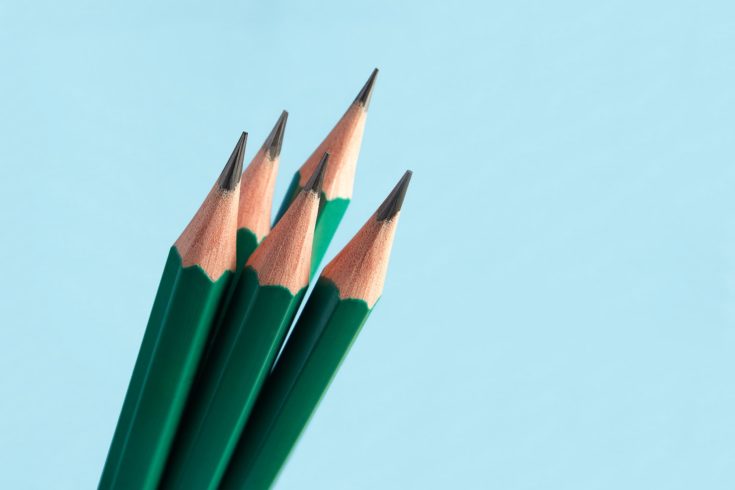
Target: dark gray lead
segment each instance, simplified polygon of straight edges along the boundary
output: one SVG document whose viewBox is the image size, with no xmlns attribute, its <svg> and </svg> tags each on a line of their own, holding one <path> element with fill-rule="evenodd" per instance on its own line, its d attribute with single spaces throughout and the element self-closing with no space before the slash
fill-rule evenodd
<svg viewBox="0 0 735 490">
<path fill-rule="evenodd" d="M 322 157 L 317 167 L 314 172 L 305 185 L 303 190 L 307 191 L 311 191 L 317 194 L 321 192 L 322 185 L 327 164 L 330 154 L 327 152 L 325 152 Z"/>
<path fill-rule="evenodd" d="M 367 81 L 358 94 L 354 101 L 355 104 L 359 104 L 363 106 L 367 111 L 370 101 L 375 80 L 379 71 L 378 68 L 375 68 Z"/>
<path fill-rule="evenodd" d="M 412 171 L 407 170 L 396 185 L 378 209 L 376 215 L 376 219 L 379 221 L 387 221 L 393 218 L 401 209 L 408 186 L 412 176 Z"/>
<path fill-rule="evenodd" d="M 288 117 L 288 112 L 284 110 L 281 114 L 279 118 L 268 137 L 263 144 L 263 148 L 267 151 L 270 158 L 272 160 L 278 157 L 281 151 L 286 124 Z"/>
<path fill-rule="evenodd" d="M 219 185 L 222 190 L 234 190 L 238 183 L 240 182 L 247 138 L 248 134 L 243 131 L 240 137 L 219 178 Z"/>
</svg>

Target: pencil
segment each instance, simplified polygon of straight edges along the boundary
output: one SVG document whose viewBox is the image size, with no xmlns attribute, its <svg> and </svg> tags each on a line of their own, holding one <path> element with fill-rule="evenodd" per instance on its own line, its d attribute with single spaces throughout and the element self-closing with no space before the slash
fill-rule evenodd
<svg viewBox="0 0 735 490">
<path fill-rule="evenodd" d="M 326 153 L 316 170 L 282 218 L 249 259 L 239 279 L 229 309 L 201 374 L 180 428 L 160 489 L 216 489 L 265 377 L 270 370 L 279 348 L 307 287 L 314 225 L 319 207 L 319 195 L 328 157 Z"/>
<path fill-rule="evenodd" d="M 170 250 L 150 317 L 99 484 L 99 489 L 153 489 L 157 486 L 212 320 L 235 267 L 236 253 L 235 231 L 240 179 L 247 135 L 243 132 L 218 180 L 193 218 Z"/>
<path fill-rule="evenodd" d="M 374 85 L 378 72 L 376 67 L 348 109 L 322 142 L 295 174 L 289 186 L 276 218 L 277 222 L 313 172 L 324 152 L 330 152 L 330 164 L 324 179 L 322 201 L 316 225 L 310 274 L 312 278 L 318 267 L 351 200 L 357 161 L 359 154 L 369 106 Z"/>
<path fill-rule="evenodd" d="M 241 177 L 237 222 L 237 259 L 235 272 L 214 321 L 201 359 L 200 366 L 204 365 L 209 355 L 229 306 L 244 266 L 250 256 L 271 229 L 271 208 L 281 149 L 288 116 L 288 112 L 284 110 L 261 147 L 243 172 Z"/>
<path fill-rule="evenodd" d="M 223 490 L 244 489 L 253 490 L 266 489 L 271 486 L 342 362 L 382 292 L 391 248 L 401 207 L 411 175 L 410 170 L 402 178 L 377 211 L 346 246 L 323 270 L 272 372 L 265 383 L 219 488 Z"/>
<path fill-rule="evenodd" d="M 288 114 L 288 112 L 284 110 L 260 149 L 246 168 L 242 175 L 237 226 L 237 270 L 241 269 L 257 246 L 270 231 L 272 202 L 280 155 Z"/>
</svg>

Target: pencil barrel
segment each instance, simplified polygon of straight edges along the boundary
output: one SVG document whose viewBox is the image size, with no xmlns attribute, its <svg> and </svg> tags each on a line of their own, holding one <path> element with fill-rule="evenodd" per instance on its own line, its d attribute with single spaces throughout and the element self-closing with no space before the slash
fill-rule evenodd
<svg viewBox="0 0 735 490">
<path fill-rule="evenodd" d="M 320 278 L 314 288 L 273 371 L 268 377 L 235 450 L 220 486 L 223 490 L 245 489 L 254 490 L 270 488 L 311 417 L 371 311 L 366 302 L 355 299 L 340 299 L 338 290 L 331 281 Z"/>
<path fill-rule="evenodd" d="M 191 490 L 216 489 L 264 380 L 272 366 L 280 346 L 303 295 L 303 290 L 294 295 L 286 288 L 279 286 L 260 285 L 255 271 L 248 267 L 242 273 L 223 323 L 187 407 L 161 487 L 165 489 Z"/>
<path fill-rule="evenodd" d="M 251 254 L 254 252 L 258 245 L 258 240 L 254 232 L 247 228 L 241 228 L 237 230 L 236 238 L 237 244 L 237 253 L 236 270 L 238 271 L 243 269 Z"/>
<path fill-rule="evenodd" d="M 320 265 L 343 217 L 350 203 L 350 199 L 336 198 L 328 201 L 322 193 L 319 212 L 315 226 L 310 275 L 310 279 L 314 276 Z"/>
<path fill-rule="evenodd" d="M 213 283 L 199 266 L 182 267 L 181 258 L 176 248 L 171 248 L 164 272 L 116 429 L 100 483 L 99 489 L 152 489 L 157 487 L 201 354 L 202 349 L 218 305 L 231 275 L 229 271 Z"/>
<path fill-rule="evenodd" d="M 298 193 L 300 189 L 300 181 L 301 177 L 300 172 L 296 172 L 292 178 L 291 182 L 290 182 L 280 206 L 275 219 L 272 226 L 274 227 L 283 216 L 288 209 Z"/>
</svg>

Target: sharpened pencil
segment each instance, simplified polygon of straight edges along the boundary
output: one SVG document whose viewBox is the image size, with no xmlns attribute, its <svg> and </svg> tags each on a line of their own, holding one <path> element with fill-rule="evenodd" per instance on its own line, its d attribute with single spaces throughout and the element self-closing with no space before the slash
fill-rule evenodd
<svg viewBox="0 0 735 490">
<path fill-rule="evenodd" d="M 207 340 L 201 364 L 203 365 L 208 357 L 216 338 L 245 264 L 259 244 L 271 230 L 271 209 L 281 150 L 288 115 L 284 109 L 262 146 L 242 173 L 240 188 L 237 222 L 237 262 L 235 272 L 218 312 Z"/>
<path fill-rule="evenodd" d="M 368 109 L 378 71 L 376 67 L 348 109 L 322 142 L 295 174 L 287 191 L 275 221 L 280 219 L 294 198 L 312 174 L 325 151 L 330 153 L 330 164 L 324 179 L 322 201 L 316 226 L 310 274 L 310 279 L 317 270 L 341 220 L 344 215 L 352 197 L 356 167 L 366 122 Z"/>
<path fill-rule="evenodd" d="M 314 173 L 279 222 L 250 257 L 239 279 L 230 305 L 213 346 L 198 378 L 196 387 L 188 405 L 160 489 L 191 490 L 216 489 L 263 382 L 272 365 L 308 284 L 314 228 L 319 206 L 319 195 L 329 156 L 325 154 Z"/>
<path fill-rule="evenodd" d="M 257 490 L 270 488 L 362 327 L 382 293 L 392 244 L 401 208 L 411 175 L 410 170 L 402 178 L 376 212 L 345 247 L 323 270 L 272 372 L 268 377 L 240 439 L 219 488 L 223 490 L 249 489 Z"/>
<path fill-rule="evenodd" d="M 99 486 L 101 490 L 156 489 L 211 323 L 235 267 L 236 255 L 235 231 L 241 172 L 247 134 L 243 133 L 216 183 L 189 224 L 171 248 L 107 458 Z"/>
<path fill-rule="evenodd" d="M 271 209 L 282 144 L 289 112 L 284 110 L 262 146 L 245 169 L 242 175 L 237 225 L 237 271 L 242 268 L 252 253 L 271 229 Z"/>
</svg>

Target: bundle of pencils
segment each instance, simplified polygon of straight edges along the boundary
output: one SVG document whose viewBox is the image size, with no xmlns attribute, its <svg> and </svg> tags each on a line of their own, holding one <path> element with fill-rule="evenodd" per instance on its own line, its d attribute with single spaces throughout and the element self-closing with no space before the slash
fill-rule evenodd
<svg viewBox="0 0 735 490">
<path fill-rule="evenodd" d="M 284 345 L 285 340 L 307 289 L 348 207 L 369 104 L 377 72 L 377 68 L 339 121 L 294 176 L 271 230 L 270 211 L 288 114 L 284 110 L 263 145 L 243 172 L 247 134 L 243 132 L 215 185 L 170 251 L 101 478 L 99 489 L 265 489 L 271 486 L 383 290 L 392 241 L 411 174 L 408 170 L 372 217 L 323 271 Z"/>
</svg>

